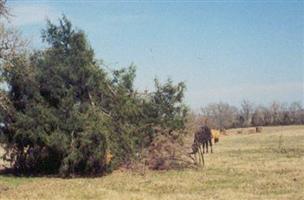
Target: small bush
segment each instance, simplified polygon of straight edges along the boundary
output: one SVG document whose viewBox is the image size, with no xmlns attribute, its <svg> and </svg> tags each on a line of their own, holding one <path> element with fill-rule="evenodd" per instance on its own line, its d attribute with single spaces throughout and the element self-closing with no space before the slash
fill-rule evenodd
<svg viewBox="0 0 304 200">
<path fill-rule="evenodd" d="M 190 163 L 188 158 L 187 151 L 182 140 L 183 139 L 177 139 L 174 135 L 172 136 L 168 136 L 168 134 L 162 134 L 160 133 L 153 141 L 151 144 L 144 153 L 144 157 L 145 163 L 148 167 L 150 169 L 155 170 L 159 170 L 180 169 L 186 167 L 188 167 Z M 166 130 L 162 130 L 161 132 L 166 132 Z"/>
</svg>

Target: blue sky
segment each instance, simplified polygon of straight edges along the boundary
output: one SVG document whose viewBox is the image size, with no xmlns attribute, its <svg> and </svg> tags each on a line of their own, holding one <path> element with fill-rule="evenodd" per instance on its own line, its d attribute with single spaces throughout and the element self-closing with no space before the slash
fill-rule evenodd
<svg viewBox="0 0 304 200">
<path fill-rule="evenodd" d="M 237 105 L 244 99 L 250 100 L 256 104 L 268 104 L 274 100 L 282 102 L 304 101 L 304 1 L 180 1 L 176 2 L 168 1 L 122 1 L 114 3 L 110 1 L 68 1 L 58 0 L 56 1 L 8 1 L 14 16 L 12 23 L 22 30 L 24 36 L 30 38 L 34 48 L 42 47 L 40 36 L 41 29 L 45 27 L 45 17 L 55 21 L 63 13 L 70 19 L 75 26 L 85 31 L 90 42 L 95 51 L 97 58 L 103 59 L 106 64 L 113 68 L 125 67 L 133 63 L 137 66 L 136 88 L 142 89 L 153 89 L 153 79 L 156 77 L 163 81 L 170 77 L 176 82 L 185 81 L 187 86 L 186 103 L 195 110 L 209 103 L 222 101 Z"/>
</svg>

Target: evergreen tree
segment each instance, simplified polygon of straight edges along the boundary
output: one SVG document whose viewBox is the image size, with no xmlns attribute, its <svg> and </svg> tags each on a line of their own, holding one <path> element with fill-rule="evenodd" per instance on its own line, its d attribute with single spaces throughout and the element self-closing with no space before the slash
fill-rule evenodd
<svg viewBox="0 0 304 200">
<path fill-rule="evenodd" d="M 105 170 L 105 157 L 107 148 L 108 122 L 108 116 L 98 107 L 109 103 L 107 92 L 103 86 L 108 82 L 103 71 L 97 66 L 93 56 L 93 51 L 89 46 L 83 32 L 72 29 L 71 23 L 64 17 L 60 21 L 60 25 L 56 26 L 49 22 L 47 28 L 43 33 L 43 39 L 51 46 L 44 51 L 35 53 L 28 61 L 19 59 L 15 61 L 13 71 L 7 74 L 6 79 L 10 87 L 9 96 L 15 111 L 13 119 L 5 121 L 3 130 L 9 149 L 16 152 L 11 155 L 15 163 L 15 168 L 19 171 L 42 172 L 60 172 L 65 175 L 76 173 L 96 174 Z"/>
<path fill-rule="evenodd" d="M 156 81 L 156 92 L 152 94 L 146 99 L 139 95 L 135 90 L 133 84 L 135 77 L 136 71 L 133 65 L 128 68 L 113 71 L 112 75 L 105 72 L 94 58 L 94 51 L 87 42 L 84 32 L 73 28 L 70 21 L 64 16 L 59 22 L 58 26 L 48 21 L 46 29 L 42 31 L 43 41 L 47 42 L 50 47 L 36 52 L 31 55 L 22 55 L 14 57 L 10 62 L 14 67 L 4 69 L 1 78 L 8 84 L 8 90 L 0 95 L 7 97 L 9 108 L 0 107 L 1 111 L 0 118 L 2 122 L 0 127 L 2 142 L 6 144 L 8 158 L 18 172 L 43 173 L 59 173 L 64 176 L 75 174 L 95 175 L 104 173 L 109 169 L 129 161 L 135 153 L 139 151 L 143 144 L 148 146 L 156 135 L 155 127 L 167 128 L 171 130 L 182 129 L 186 110 L 182 103 L 184 87 L 183 82 L 175 86 L 170 81 L 162 86 Z M 109 163 L 107 157 L 108 153 L 113 155 L 113 160 Z M 148 135 L 149 140 L 145 141 Z"/>
</svg>

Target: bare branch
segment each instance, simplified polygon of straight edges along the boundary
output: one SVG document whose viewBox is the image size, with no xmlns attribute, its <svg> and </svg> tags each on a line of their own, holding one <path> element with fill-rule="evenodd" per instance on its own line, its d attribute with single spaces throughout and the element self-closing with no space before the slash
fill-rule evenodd
<svg viewBox="0 0 304 200">
<path fill-rule="evenodd" d="M 7 64 L 3 67 L 11 67 L 10 63 L 16 56 L 26 52 L 26 46 L 27 48 L 29 42 L 26 40 L 22 39 L 20 34 L 19 31 L 13 28 L 8 28 L 8 29 L 3 25 L 5 24 L 0 24 L 0 61 L 1 63 L 5 63 Z"/>
<path fill-rule="evenodd" d="M 3 17 L 7 19 L 10 15 L 9 12 L 9 10 L 5 4 L 6 4 L 6 0 L 0 0 L 0 20 L 2 16 Z"/>
</svg>

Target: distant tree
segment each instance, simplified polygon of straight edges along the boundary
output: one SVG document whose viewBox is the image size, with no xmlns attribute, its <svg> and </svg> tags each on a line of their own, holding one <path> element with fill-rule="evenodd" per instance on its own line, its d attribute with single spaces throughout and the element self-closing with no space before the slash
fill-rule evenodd
<svg viewBox="0 0 304 200">
<path fill-rule="evenodd" d="M 265 125 L 264 116 L 264 111 L 263 113 L 264 108 L 260 106 L 259 106 L 256 108 L 255 109 L 253 113 L 251 122 L 253 126 L 261 126 Z"/>
<path fill-rule="evenodd" d="M 269 124 L 279 125 L 280 123 L 280 114 L 281 110 L 280 112 L 281 105 L 277 102 L 273 102 L 270 107 L 269 109 L 270 115 L 271 113 L 272 122 Z"/>
<path fill-rule="evenodd" d="M 240 117 L 242 121 L 241 126 L 242 126 L 246 127 L 251 125 L 251 121 L 253 112 L 253 105 L 250 101 L 246 100 L 243 100 L 241 104 Z"/>
<path fill-rule="evenodd" d="M 219 102 L 221 103 L 214 104 L 210 104 L 203 108 L 202 109 L 203 115 L 206 116 L 210 124 L 211 123 L 216 128 L 228 128 L 235 127 L 236 125 L 237 114 L 238 112 L 237 108 L 233 106 L 228 105 L 230 104 Z"/>
<path fill-rule="evenodd" d="M 280 103 L 279 106 L 280 104 L 279 109 L 279 123 L 282 125 L 290 125 L 292 123 L 291 120 L 290 112 L 287 104 L 285 103 Z"/>
<path fill-rule="evenodd" d="M 253 106 L 253 104 L 246 100 L 242 102 L 242 103 L 239 109 L 235 107 L 228 104 L 222 103 L 218 103 L 210 104 L 202 109 L 202 115 L 200 118 L 205 120 L 208 119 L 208 125 L 212 127 L 219 128 L 245 127 L 250 126 L 260 126 L 281 125 L 300 124 L 304 124 L 304 110 L 302 104 L 299 102 L 295 102 L 289 105 L 287 104 L 276 102 L 271 103 L 269 106 Z"/>
<path fill-rule="evenodd" d="M 289 112 L 291 123 L 296 124 L 304 124 L 304 109 L 302 104 L 300 103 L 302 102 L 293 102 L 289 107 Z"/>
<path fill-rule="evenodd" d="M 273 114 L 272 110 L 271 109 L 271 108 L 263 106 L 262 109 L 263 116 L 264 120 L 264 125 L 267 126 L 274 125 L 274 115 L 275 115 L 277 114 Z"/>
</svg>

